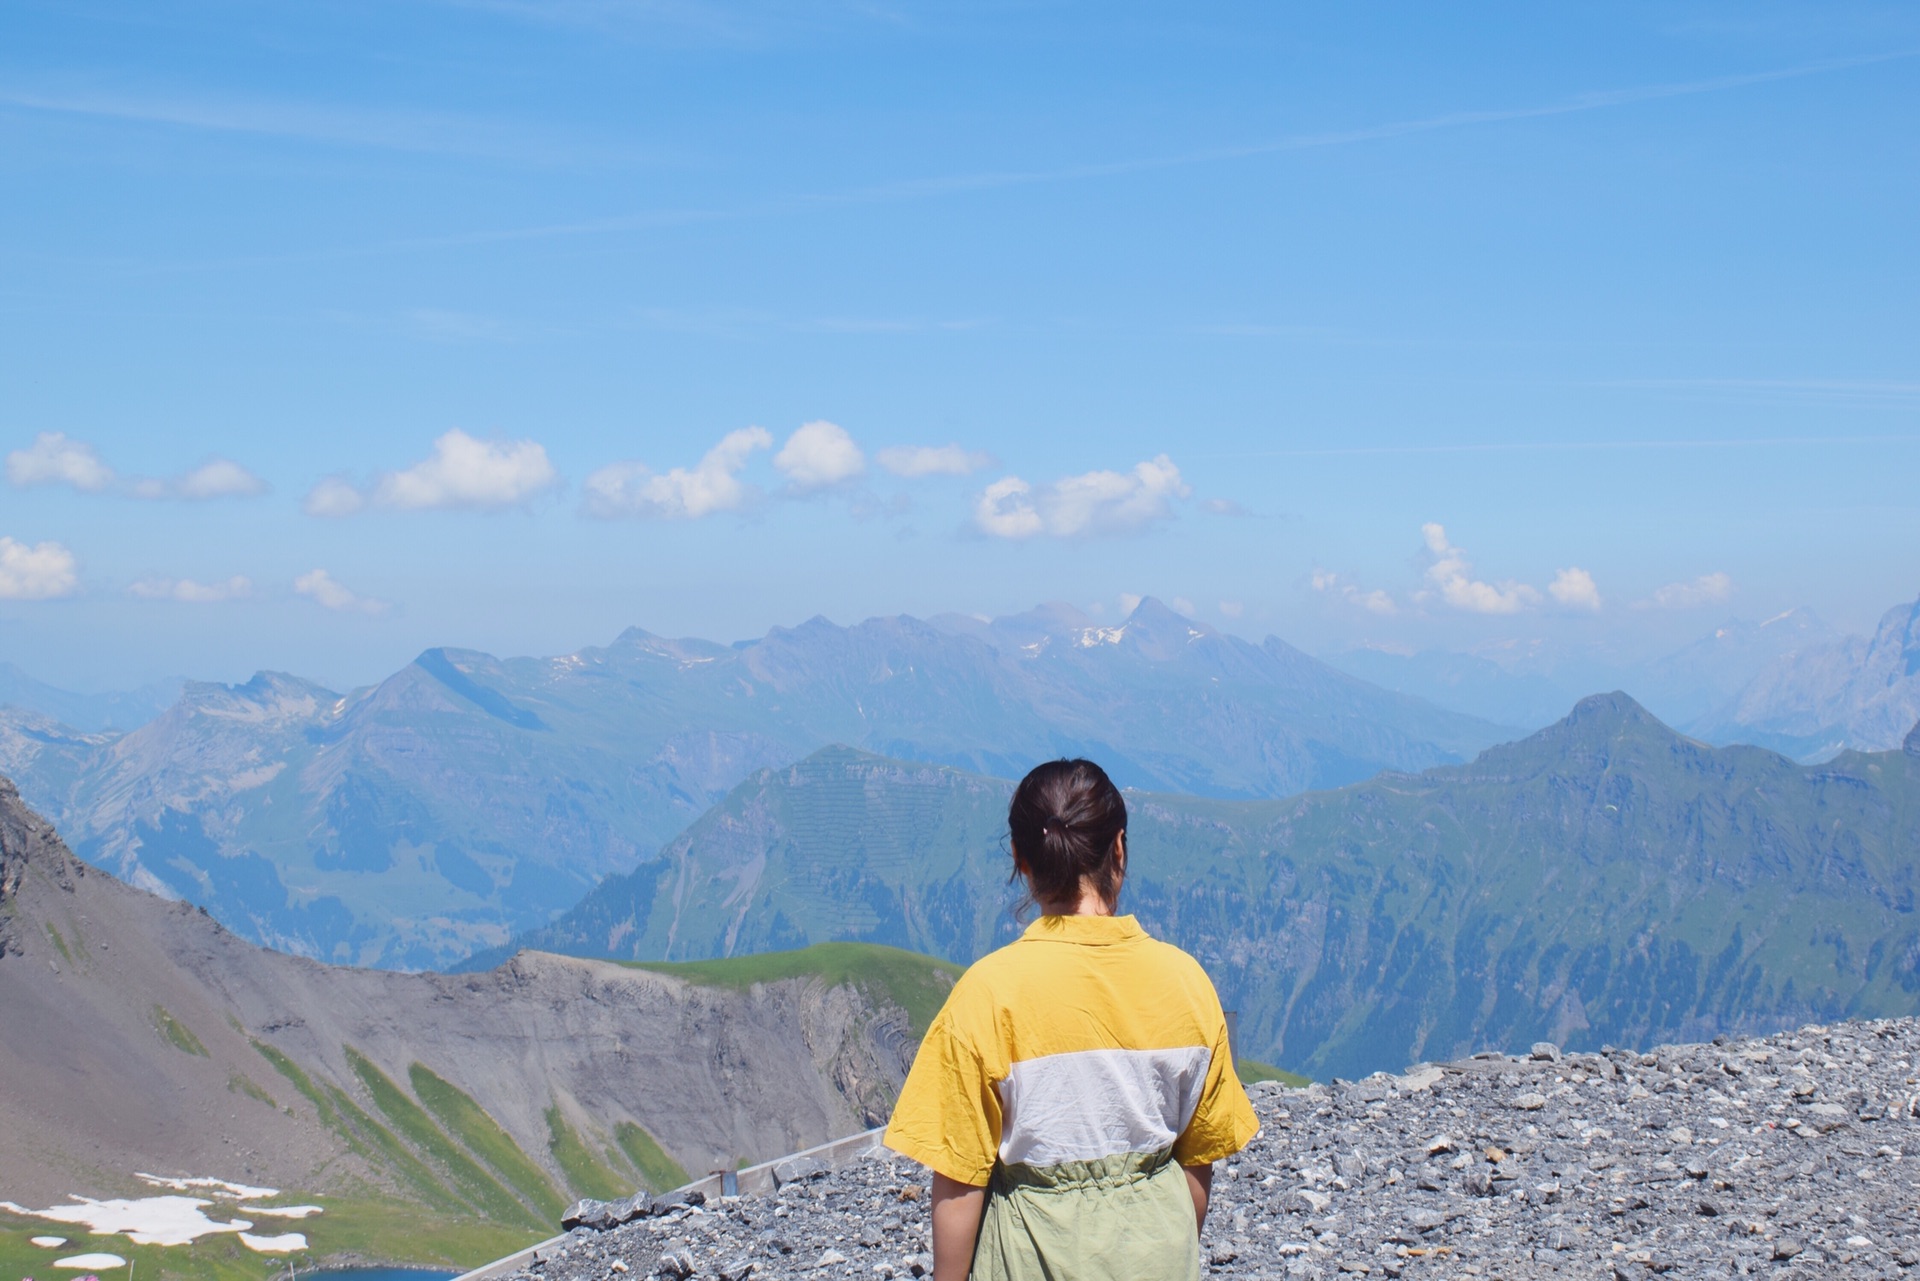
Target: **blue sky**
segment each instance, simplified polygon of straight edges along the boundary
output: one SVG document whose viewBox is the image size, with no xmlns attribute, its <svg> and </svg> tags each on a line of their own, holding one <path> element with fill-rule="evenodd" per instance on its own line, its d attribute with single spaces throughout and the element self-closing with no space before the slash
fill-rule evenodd
<svg viewBox="0 0 1920 1281">
<path fill-rule="evenodd" d="M 16 0 L 0 23 L 0 658 L 81 689 L 281 667 L 345 685 L 377 678 L 433 643 L 548 654 L 604 641 L 626 625 L 730 640 L 811 616 L 1013 611 L 1052 598 L 1116 614 L 1129 594 L 1176 598 L 1209 624 L 1328 651 L 1358 644 L 1462 648 L 1515 638 L 1652 653 L 1739 617 L 1805 604 L 1856 630 L 1920 586 L 1920 10 L 1896 4 L 1290 5 L 625 3 L 619 0 L 118 4 Z"/>
</svg>

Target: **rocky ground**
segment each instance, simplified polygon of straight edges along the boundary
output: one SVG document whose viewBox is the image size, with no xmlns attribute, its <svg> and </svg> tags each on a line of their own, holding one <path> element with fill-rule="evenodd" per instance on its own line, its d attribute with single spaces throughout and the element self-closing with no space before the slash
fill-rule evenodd
<svg viewBox="0 0 1920 1281">
<path fill-rule="evenodd" d="M 1265 1084 L 1252 1091 L 1264 1130 L 1248 1149 L 1221 1169 L 1202 1246 L 1205 1270 L 1216 1276 L 1287 1277 L 1689 1278 L 1755 1274 L 1779 1278 L 1920 1276 L 1920 1155 L 1920 1020 L 1892 1020 L 1811 1027 L 1762 1039 L 1563 1055 L 1552 1045 L 1296 1091 Z M 579 1227 L 514 1276 L 521 1281 L 604 1281 L 608 1278 L 918 1276 L 931 1268 L 924 1171 L 906 1160 L 873 1158 L 837 1172 L 795 1170 L 775 1195 L 668 1209 L 603 1231 Z"/>
</svg>

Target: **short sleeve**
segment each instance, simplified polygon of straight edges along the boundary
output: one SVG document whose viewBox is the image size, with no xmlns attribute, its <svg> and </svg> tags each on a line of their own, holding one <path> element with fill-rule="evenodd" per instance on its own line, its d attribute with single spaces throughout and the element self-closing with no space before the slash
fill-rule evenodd
<svg viewBox="0 0 1920 1281">
<path fill-rule="evenodd" d="M 1235 1070 L 1224 1016 L 1216 1015 L 1219 1020 L 1211 1051 L 1209 1070 L 1198 1105 L 1187 1127 L 1175 1141 L 1172 1154 L 1179 1164 L 1193 1166 L 1213 1163 L 1242 1149 L 1259 1133 L 1260 1125 Z"/>
<path fill-rule="evenodd" d="M 943 1010 L 922 1041 L 883 1139 L 885 1146 L 959 1182 L 973 1186 L 987 1185 L 998 1151 L 1002 1123 L 999 1095 L 978 1052 L 966 1042 Z"/>
</svg>

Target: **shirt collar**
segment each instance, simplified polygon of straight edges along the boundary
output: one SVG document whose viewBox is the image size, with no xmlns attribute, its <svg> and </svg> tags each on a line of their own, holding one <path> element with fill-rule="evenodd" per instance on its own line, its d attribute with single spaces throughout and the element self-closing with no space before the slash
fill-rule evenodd
<svg viewBox="0 0 1920 1281">
<path fill-rule="evenodd" d="M 1042 916 L 1030 924 L 1021 936 L 1023 941 L 1059 942 L 1098 946 L 1115 944 L 1147 937 L 1134 915 L 1120 916 L 1072 915 L 1054 915 Z"/>
</svg>

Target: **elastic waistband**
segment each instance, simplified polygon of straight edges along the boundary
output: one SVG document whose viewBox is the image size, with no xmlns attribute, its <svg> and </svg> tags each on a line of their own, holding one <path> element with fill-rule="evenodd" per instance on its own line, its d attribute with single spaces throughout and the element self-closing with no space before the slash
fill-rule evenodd
<svg viewBox="0 0 1920 1281">
<path fill-rule="evenodd" d="M 1126 1152 L 1086 1161 L 1069 1161 L 1044 1166 L 1019 1163 L 1009 1165 L 996 1163 L 991 1184 L 993 1191 L 1003 1195 L 1018 1189 L 1056 1191 L 1121 1185 L 1142 1182 L 1153 1177 L 1172 1163 L 1172 1151 L 1170 1147 L 1151 1152 Z"/>
</svg>

